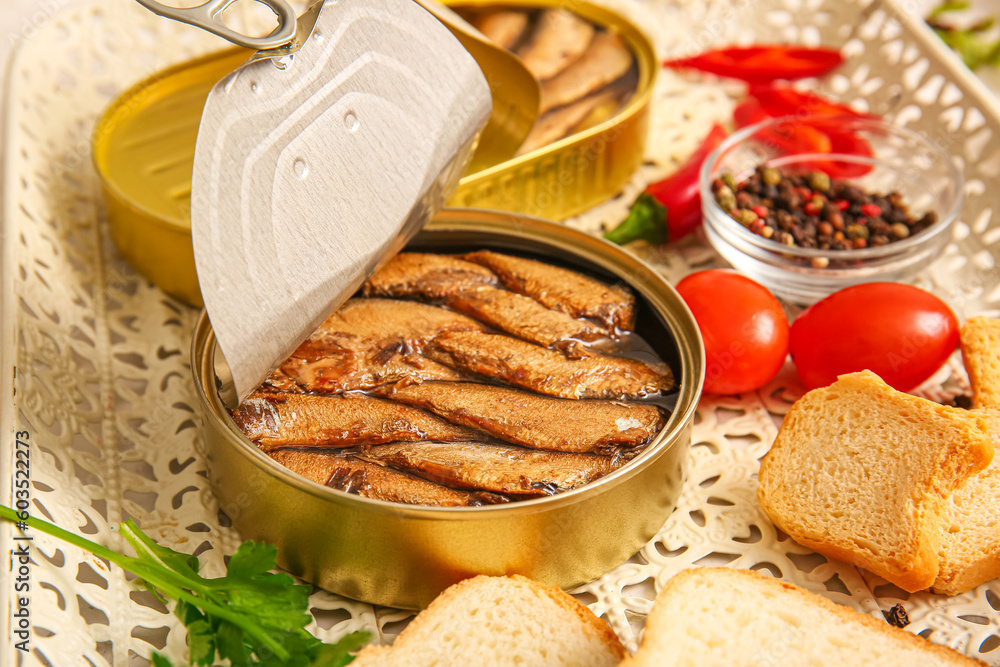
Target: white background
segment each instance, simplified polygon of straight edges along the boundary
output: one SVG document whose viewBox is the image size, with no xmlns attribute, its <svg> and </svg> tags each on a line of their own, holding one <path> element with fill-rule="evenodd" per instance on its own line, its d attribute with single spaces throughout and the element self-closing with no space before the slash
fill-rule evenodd
<svg viewBox="0 0 1000 667">
<path fill-rule="evenodd" d="M 39 21 L 43 21 L 62 8 L 76 0 L 0 0 L 0 67 L 5 82 L 7 67 L 12 46 L 21 35 L 30 30 Z M 987 15 L 1000 15 L 1000 0 L 970 0 L 973 7 L 967 14 L 967 20 L 974 20 Z M 976 72 L 995 92 L 1000 91 L 1000 68 L 984 68 L 985 71 Z M 915 0 L 921 14 L 925 14 L 938 4 L 941 0 Z M 165 0 L 165 4 L 177 6 L 188 6 L 201 3 L 196 0 Z"/>
<path fill-rule="evenodd" d="M 38 26 L 69 5 L 73 4 L 78 0 L 0 0 L 0 65 L 2 65 L 3 79 L 6 83 L 6 75 L 10 56 L 14 46 L 25 34 L 29 35 Z M 176 0 L 167 0 L 167 3 L 176 4 Z"/>
</svg>

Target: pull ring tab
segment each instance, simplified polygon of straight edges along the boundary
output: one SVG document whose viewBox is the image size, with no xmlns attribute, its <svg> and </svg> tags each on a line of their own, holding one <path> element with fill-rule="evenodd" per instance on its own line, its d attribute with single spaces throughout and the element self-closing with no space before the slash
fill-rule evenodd
<svg viewBox="0 0 1000 667">
<path fill-rule="evenodd" d="M 269 35 L 262 37 L 252 37 L 232 30 L 223 23 L 221 16 L 224 11 L 237 0 L 209 0 L 198 6 L 187 8 L 170 7 L 155 0 L 136 0 L 144 7 L 158 15 L 202 28 L 237 45 L 256 50 L 265 50 L 279 47 L 291 42 L 295 35 L 297 18 L 295 11 L 286 0 L 253 0 L 270 8 L 277 15 L 278 25 Z"/>
</svg>

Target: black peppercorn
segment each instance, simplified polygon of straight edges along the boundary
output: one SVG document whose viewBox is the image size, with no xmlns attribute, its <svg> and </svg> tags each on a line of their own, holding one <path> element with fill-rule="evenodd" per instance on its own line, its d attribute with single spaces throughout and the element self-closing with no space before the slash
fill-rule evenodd
<svg viewBox="0 0 1000 667">
<path fill-rule="evenodd" d="M 852 184 L 832 179 L 824 172 L 786 173 L 775 167 L 761 165 L 743 182 L 737 183 L 732 174 L 723 174 L 712 183 L 712 191 L 721 208 L 753 233 L 785 245 L 826 250 L 845 250 L 884 246 L 910 237 L 938 222 L 937 214 L 931 211 L 919 218 L 911 217 L 901 194 L 897 191 L 886 194 L 869 193 Z M 830 262 L 813 262 L 814 268 L 825 268 Z"/>
<path fill-rule="evenodd" d="M 909 623 L 909 619 L 904 607 L 899 603 L 898 603 L 888 610 L 883 612 L 884 617 L 889 624 L 899 628 L 905 628 Z"/>
</svg>

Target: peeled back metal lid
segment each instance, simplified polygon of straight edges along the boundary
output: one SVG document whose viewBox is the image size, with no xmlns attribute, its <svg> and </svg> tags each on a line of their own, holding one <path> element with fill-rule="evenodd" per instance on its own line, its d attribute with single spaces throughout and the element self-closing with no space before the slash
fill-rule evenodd
<svg viewBox="0 0 1000 667">
<path fill-rule="evenodd" d="M 442 207 L 462 176 L 491 109 L 490 91 L 477 64 L 447 28 L 413 0 L 325 0 L 307 38 L 295 52 L 269 57 L 256 56 L 219 82 L 210 93 L 201 119 L 194 159 L 191 220 L 195 260 L 203 301 L 228 367 L 240 402 L 285 358 Z"/>
</svg>

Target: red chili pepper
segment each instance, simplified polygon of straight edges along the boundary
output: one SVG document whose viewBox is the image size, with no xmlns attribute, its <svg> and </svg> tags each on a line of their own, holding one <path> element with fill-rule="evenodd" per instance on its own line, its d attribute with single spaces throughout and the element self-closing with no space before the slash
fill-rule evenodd
<svg viewBox="0 0 1000 667">
<path fill-rule="evenodd" d="M 664 179 L 648 186 L 646 191 L 652 195 L 667 208 L 668 241 L 676 241 L 694 231 L 702 222 L 702 216 L 699 186 L 699 172 L 706 157 L 721 144 L 728 134 L 720 124 L 715 124 L 699 147 L 676 172 Z"/>
<path fill-rule="evenodd" d="M 829 139 L 831 144 L 830 153 L 870 158 L 874 155 L 872 147 L 868 140 L 850 129 L 850 123 L 844 124 L 841 119 L 830 117 L 811 118 L 807 123 L 817 130 L 823 132 Z M 853 162 L 843 159 L 811 162 L 802 166 L 826 172 L 831 178 L 840 179 L 858 178 L 872 172 L 872 167 L 870 163 L 860 162 Z"/>
<path fill-rule="evenodd" d="M 860 118 L 879 119 L 879 116 L 856 111 L 848 106 L 834 102 L 814 93 L 797 90 L 788 86 L 770 85 L 751 86 L 749 95 L 759 102 L 764 112 L 773 117 L 792 116 L 851 116 Z"/>
<path fill-rule="evenodd" d="M 786 153 L 817 153 L 830 152 L 831 142 L 822 132 L 808 125 L 790 119 L 786 122 L 779 122 L 770 129 L 762 131 L 757 137 L 762 141 L 770 143 L 776 148 Z M 734 109 L 734 123 L 741 128 L 767 120 L 773 117 L 765 111 L 759 101 L 753 98 L 748 98 Z"/>
<path fill-rule="evenodd" d="M 835 201 L 835 204 L 839 210 L 843 211 L 848 209 L 850 206 L 850 202 L 846 200 L 841 199 Z"/>
<path fill-rule="evenodd" d="M 807 124 L 802 123 L 794 119 L 789 119 L 784 121 L 779 121 L 766 130 L 757 135 L 761 141 L 771 143 L 778 149 L 790 154 L 829 153 L 832 147 L 830 138 L 823 132 Z"/>
<path fill-rule="evenodd" d="M 756 45 L 749 47 L 732 47 L 708 51 L 696 56 L 665 61 L 664 66 L 675 68 L 688 68 L 754 83 L 765 83 L 780 79 L 792 80 L 823 75 L 843 63 L 843 58 L 839 50 L 827 48 L 813 48 L 785 45 Z"/>
<path fill-rule="evenodd" d="M 748 97 L 736 107 L 733 114 L 734 122 L 738 128 L 746 127 L 769 119 L 771 116 L 764 111 L 759 101 L 751 97 Z"/>
<path fill-rule="evenodd" d="M 772 117 L 787 117 L 787 121 L 776 124 L 773 130 L 761 133 L 760 139 L 789 154 L 814 153 L 834 153 L 867 157 L 873 157 L 872 147 L 865 138 L 843 128 L 839 122 L 827 121 L 823 117 L 845 116 L 875 119 L 879 116 L 860 113 L 846 106 L 826 99 L 815 93 L 799 91 L 786 86 L 759 85 L 750 87 L 750 96 L 734 109 L 734 121 L 739 128 L 760 122 Z M 842 179 L 859 177 L 868 174 L 872 169 L 871 165 L 840 160 L 816 162 L 802 165 L 825 172 L 832 178 Z"/>
<path fill-rule="evenodd" d="M 832 146 L 831 151 L 833 153 L 871 158 L 874 154 L 869 140 L 850 132 L 833 130 L 825 127 L 824 132 L 830 137 Z M 828 174 L 831 178 L 840 179 L 859 178 L 871 172 L 873 167 L 869 164 L 840 161 L 828 161 L 818 167 Z"/>
</svg>

